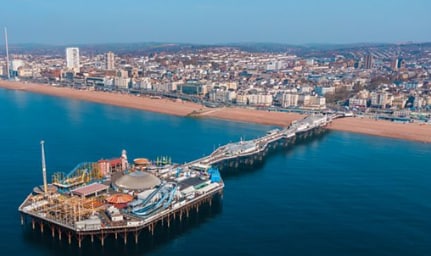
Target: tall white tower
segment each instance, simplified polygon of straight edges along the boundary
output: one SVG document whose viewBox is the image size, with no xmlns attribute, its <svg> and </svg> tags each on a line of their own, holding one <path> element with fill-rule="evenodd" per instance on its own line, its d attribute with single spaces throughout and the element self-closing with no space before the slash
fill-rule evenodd
<svg viewBox="0 0 431 256">
<path fill-rule="evenodd" d="M 10 79 L 10 64 L 9 59 L 8 44 L 7 29 L 5 26 L 4 31 L 5 42 L 6 52 L 6 70 L 8 79 Z"/>
<path fill-rule="evenodd" d="M 66 67 L 69 69 L 71 69 L 77 72 L 79 72 L 80 67 L 80 63 L 79 48 L 75 47 L 68 47 L 70 48 L 66 48 Z"/>
<path fill-rule="evenodd" d="M 114 70 L 115 68 L 115 57 L 114 53 L 110 51 L 105 54 L 105 69 L 108 70 Z"/>
<path fill-rule="evenodd" d="M 123 149 L 122 152 L 121 156 L 122 166 L 122 171 L 128 170 L 126 169 L 130 166 L 129 165 L 127 158 L 127 154 L 126 150 Z"/>
<path fill-rule="evenodd" d="M 46 170 L 45 154 L 44 147 L 44 142 L 43 140 L 39 143 L 41 143 L 41 149 L 42 165 L 43 183 L 44 190 L 44 194 L 47 195 L 48 191 L 47 179 Z"/>
</svg>

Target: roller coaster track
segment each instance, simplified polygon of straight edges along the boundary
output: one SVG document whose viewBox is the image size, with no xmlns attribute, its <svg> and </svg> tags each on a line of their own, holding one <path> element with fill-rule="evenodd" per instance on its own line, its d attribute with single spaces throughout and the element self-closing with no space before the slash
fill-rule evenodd
<svg viewBox="0 0 431 256">
<path fill-rule="evenodd" d="M 141 205 L 131 210 L 133 211 L 131 212 L 139 216 L 146 216 L 151 214 L 159 210 L 168 208 L 171 204 L 175 196 L 177 189 L 177 184 L 173 182 L 169 182 L 164 184 L 163 184 L 149 195 L 145 198 Z M 156 196 L 160 196 L 160 198 L 153 202 L 152 202 Z"/>
</svg>

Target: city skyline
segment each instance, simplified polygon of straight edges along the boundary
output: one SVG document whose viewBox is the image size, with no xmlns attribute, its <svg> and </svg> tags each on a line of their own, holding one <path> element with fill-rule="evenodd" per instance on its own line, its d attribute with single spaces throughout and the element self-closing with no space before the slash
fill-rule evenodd
<svg viewBox="0 0 431 256">
<path fill-rule="evenodd" d="M 322 2 L 314 0 L 301 1 L 301 3 L 274 0 L 269 2 L 257 1 L 200 1 L 190 0 L 178 2 L 170 0 L 150 3 L 131 0 L 125 6 L 113 1 L 99 1 L 85 2 L 81 0 L 66 4 L 62 3 L 54 4 L 48 0 L 40 1 L 23 0 L 8 5 L 8 12 L 4 12 L 0 20 L 0 25 L 9 28 L 9 44 L 34 43 L 60 45 L 114 43 L 157 42 L 204 44 L 214 44 L 256 42 L 294 44 L 298 45 L 309 44 L 389 43 L 420 42 L 431 42 L 431 32 L 428 26 L 431 22 L 431 17 L 426 13 L 431 7 L 431 2 L 422 0 L 412 1 L 398 0 L 390 3 L 384 2 L 365 1 L 349 3 L 337 0 Z"/>
</svg>

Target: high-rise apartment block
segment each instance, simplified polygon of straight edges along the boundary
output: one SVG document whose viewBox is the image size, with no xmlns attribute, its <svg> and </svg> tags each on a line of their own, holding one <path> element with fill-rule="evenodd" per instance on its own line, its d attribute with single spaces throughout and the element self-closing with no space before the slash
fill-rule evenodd
<svg viewBox="0 0 431 256">
<path fill-rule="evenodd" d="M 373 56 L 370 54 L 369 54 L 365 56 L 364 59 L 364 69 L 371 69 L 373 66 Z"/>
<path fill-rule="evenodd" d="M 115 68 L 115 56 L 113 52 L 107 52 L 105 55 L 105 69 L 108 70 L 114 70 Z"/>
<path fill-rule="evenodd" d="M 66 48 L 66 67 L 76 72 L 79 72 L 80 68 L 80 63 L 79 48 L 73 47 L 68 47 L 70 48 Z"/>
</svg>

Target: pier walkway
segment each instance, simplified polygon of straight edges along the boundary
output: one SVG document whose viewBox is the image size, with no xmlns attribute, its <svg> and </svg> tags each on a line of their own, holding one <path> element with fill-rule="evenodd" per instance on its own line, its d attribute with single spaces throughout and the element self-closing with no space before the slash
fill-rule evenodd
<svg viewBox="0 0 431 256">
<path fill-rule="evenodd" d="M 271 145 L 277 142 L 281 143 L 286 142 L 293 141 L 296 137 L 316 129 L 325 127 L 329 123 L 336 118 L 342 117 L 343 115 L 336 114 L 330 115 L 315 114 L 307 116 L 303 119 L 294 122 L 286 128 L 282 129 L 276 129 L 269 131 L 266 135 L 256 139 L 245 141 L 242 140 L 235 143 L 230 143 L 219 147 L 209 155 L 185 164 L 186 166 L 201 165 L 216 165 L 221 162 L 228 160 L 236 159 L 249 156 L 259 155 L 259 153 L 266 152 Z"/>
</svg>

